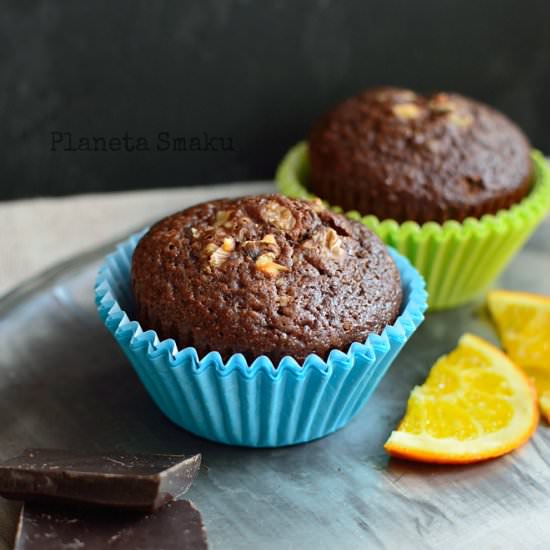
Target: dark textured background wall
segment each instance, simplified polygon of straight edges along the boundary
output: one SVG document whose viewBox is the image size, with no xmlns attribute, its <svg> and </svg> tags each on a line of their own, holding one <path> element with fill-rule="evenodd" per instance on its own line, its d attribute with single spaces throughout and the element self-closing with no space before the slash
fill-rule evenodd
<svg viewBox="0 0 550 550">
<path fill-rule="evenodd" d="M 0 19 L 0 198 L 198 184 L 206 182 L 270 178 L 284 150 L 303 136 L 314 117 L 333 103 L 371 84 L 392 83 L 423 89 L 453 89 L 486 101 L 505 111 L 526 130 L 535 146 L 550 152 L 550 3 L 546 0 L 425 0 L 277 1 L 227 0 L 156 2 L 130 0 L 54 2 L 50 0 L 2 0 Z M 131 137 L 146 137 L 154 148 L 157 132 L 186 137 L 209 135 L 231 138 L 236 151 L 116 152 L 51 151 L 51 131 L 70 131 L 75 139 L 88 136 L 117 137 L 128 131 Z"/>
</svg>

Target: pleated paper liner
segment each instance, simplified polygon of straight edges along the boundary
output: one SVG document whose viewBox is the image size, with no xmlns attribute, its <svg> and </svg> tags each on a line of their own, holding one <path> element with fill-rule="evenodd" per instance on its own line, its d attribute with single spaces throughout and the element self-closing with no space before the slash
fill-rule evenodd
<svg viewBox="0 0 550 550">
<path fill-rule="evenodd" d="M 395 248 L 409 259 L 426 280 L 429 307 L 434 310 L 450 308 L 467 302 L 483 292 L 502 271 L 543 219 L 550 208 L 550 170 L 542 154 L 533 150 L 532 155 L 535 177 L 535 182 L 530 194 L 517 204 L 494 215 L 486 215 L 479 219 L 469 218 L 461 223 L 451 220 L 442 224 L 431 222 L 420 225 L 412 221 L 400 224 L 391 219 L 381 220 L 371 215 L 363 216 L 357 211 L 346 212 L 347 216 L 363 223 L 380 236 L 385 243 Z M 277 171 L 276 178 L 279 190 L 282 194 L 296 198 L 316 198 L 307 191 L 308 171 L 307 143 L 302 142 L 291 149 L 283 159 Z M 327 205 L 336 211 L 342 211 L 337 206 Z"/>
<path fill-rule="evenodd" d="M 400 272 L 404 297 L 400 315 L 393 325 L 387 326 L 380 335 L 370 334 L 365 343 L 353 343 L 347 352 L 332 350 L 326 361 L 312 354 L 300 365 L 290 356 L 283 358 L 276 368 L 266 356 L 260 356 L 249 365 L 241 354 L 234 354 L 225 363 L 218 352 L 211 352 L 200 359 L 195 348 L 177 349 L 176 343 L 171 339 L 160 341 L 154 330 L 144 331 L 137 321 L 132 320 L 132 300 L 130 284 L 131 257 L 142 232 L 128 239 L 106 258 L 98 274 L 95 289 L 96 304 L 100 317 L 126 355 L 151 397 L 166 416 L 181 427 L 199 436 L 222 443 L 255 447 L 274 447 L 302 443 L 325 436 L 346 425 L 365 404 L 398 353 L 422 321 L 427 304 L 423 280 L 406 259 L 391 249 L 391 254 Z"/>
</svg>

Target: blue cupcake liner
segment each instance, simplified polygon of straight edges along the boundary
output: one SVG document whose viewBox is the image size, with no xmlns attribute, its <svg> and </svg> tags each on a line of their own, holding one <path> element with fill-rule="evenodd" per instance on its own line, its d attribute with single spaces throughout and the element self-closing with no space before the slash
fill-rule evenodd
<svg viewBox="0 0 550 550">
<path fill-rule="evenodd" d="M 326 361 L 311 353 L 301 365 L 290 356 L 283 357 L 276 368 L 267 356 L 259 356 L 249 365 L 242 354 L 234 354 L 225 363 L 218 352 L 210 352 L 200 359 L 194 347 L 178 350 L 174 339 L 160 340 L 154 330 L 144 331 L 138 322 L 130 319 L 132 304 L 130 274 L 133 251 L 145 229 L 119 245 L 105 260 L 98 273 L 95 288 L 95 301 L 100 318 L 120 346 L 155 403 L 168 418 L 181 427 L 199 436 L 221 443 L 254 447 L 277 447 L 307 442 L 327 435 L 345 426 L 365 404 L 398 353 L 423 320 L 427 304 L 424 281 L 408 260 L 392 249 L 388 249 L 400 272 L 404 298 L 400 315 L 393 325 L 388 325 L 380 335 L 370 334 L 365 343 L 353 343 L 347 351 L 331 350 Z"/>
</svg>

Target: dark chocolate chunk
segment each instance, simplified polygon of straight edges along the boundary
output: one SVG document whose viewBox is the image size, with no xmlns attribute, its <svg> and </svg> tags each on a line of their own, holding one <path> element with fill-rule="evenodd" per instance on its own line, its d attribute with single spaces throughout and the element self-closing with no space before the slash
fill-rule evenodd
<svg viewBox="0 0 550 550">
<path fill-rule="evenodd" d="M 74 503 L 146 511 L 155 509 L 187 491 L 200 467 L 201 456 L 165 455 L 95 454 L 60 450 L 26 449 L 22 455 L 11 459 L 0 465 L 0 495 L 10 499 Z"/>
<path fill-rule="evenodd" d="M 16 550 L 102 550 L 106 549 L 157 550 L 201 550 L 207 548 L 207 539 L 200 513 L 189 500 L 170 502 L 154 513 L 144 515 L 133 512 L 102 509 L 80 509 L 75 511 L 56 507 L 52 508 L 39 504 L 25 504 L 21 510 L 14 548 Z"/>
</svg>

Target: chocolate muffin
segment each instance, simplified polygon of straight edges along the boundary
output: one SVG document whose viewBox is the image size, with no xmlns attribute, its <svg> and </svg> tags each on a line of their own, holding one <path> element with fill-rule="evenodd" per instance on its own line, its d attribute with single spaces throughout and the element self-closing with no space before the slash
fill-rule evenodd
<svg viewBox="0 0 550 550">
<path fill-rule="evenodd" d="M 398 270 L 380 240 L 364 226 L 322 208 L 319 202 L 293 200 L 277 195 L 267 195 L 212 201 L 189 208 L 164 219 L 154 225 L 137 245 L 132 260 L 132 285 L 137 318 L 144 329 L 155 329 L 161 339 L 174 338 L 180 348 L 193 345 L 201 356 L 210 351 L 218 351 L 225 360 L 233 353 L 242 353 L 249 361 L 262 354 L 277 362 L 287 354 L 302 362 L 310 352 L 325 358 L 330 349 L 346 350 L 351 343 L 365 340 L 370 332 L 379 333 L 398 316 L 402 297 Z"/>
<path fill-rule="evenodd" d="M 519 128 L 503 115 L 488 106 L 454 93 L 437 93 L 424 96 L 405 89 L 382 87 L 368 90 L 342 103 L 321 118 L 311 129 L 309 137 L 309 187 L 316 195 L 346 210 L 358 210 L 363 214 L 374 214 L 380 219 L 392 218 L 400 222 L 413 220 L 419 223 L 430 221 L 443 222 L 450 219 L 461 221 L 470 216 L 475 217 L 505 209 L 522 199 L 530 191 L 532 166 L 529 143 Z"/>
</svg>

